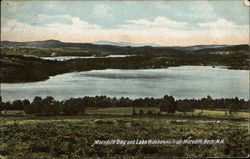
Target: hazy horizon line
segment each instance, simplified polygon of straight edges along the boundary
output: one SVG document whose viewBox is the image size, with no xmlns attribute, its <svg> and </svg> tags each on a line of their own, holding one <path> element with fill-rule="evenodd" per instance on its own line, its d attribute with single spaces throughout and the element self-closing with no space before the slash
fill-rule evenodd
<svg viewBox="0 0 250 159">
<path fill-rule="evenodd" d="M 155 47 L 186 47 L 197 46 L 201 46 L 218 45 L 216 46 L 221 45 L 229 46 L 244 45 L 250 45 L 249 43 L 230 44 L 202 44 L 186 45 L 164 45 L 153 43 L 142 43 L 144 42 L 138 43 L 134 43 L 123 41 L 104 41 L 102 40 L 98 41 L 86 42 L 82 42 L 78 41 L 80 42 L 68 41 L 64 41 L 56 39 L 47 39 L 45 40 L 38 40 L 24 41 L 8 40 L 0 40 L 1 43 L 5 41 L 10 42 L 29 43 L 27 42 L 36 42 L 53 41 L 58 41 L 62 43 L 75 43 L 86 44 L 103 45 L 113 45 L 111 44 L 93 44 L 96 42 L 102 42 L 119 43 L 117 44 L 121 43 L 125 43 L 130 44 L 142 45 L 146 46 L 155 45 Z M 125 46 L 119 46 L 122 47 L 127 47 Z M 113 46 L 115 46 L 114 44 Z M 139 47 L 141 46 L 137 46 Z"/>
</svg>

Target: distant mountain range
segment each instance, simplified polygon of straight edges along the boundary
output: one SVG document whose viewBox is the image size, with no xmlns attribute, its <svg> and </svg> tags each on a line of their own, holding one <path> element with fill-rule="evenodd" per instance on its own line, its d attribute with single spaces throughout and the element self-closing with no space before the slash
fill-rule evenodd
<svg viewBox="0 0 250 159">
<path fill-rule="evenodd" d="M 144 43 L 138 44 L 123 42 L 118 42 L 102 41 L 96 41 L 98 42 L 93 42 L 93 44 L 100 45 L 110 45 L 124 47 L 129 47 L 127 46 L 134 47 L 141 47 L 146 46 L 159 47 L 163 47 L 163 46 L 155 44 L 148 44 Z"/>
<path fill-rule="evenodd" d="M 48 40 L 44 41 L 21 42 L 1 41 L 1 46 L 20 47 L 45 47 L 49 48 L 60 47 L 75 47 L 91 49 L 98 50 L 120 50 L 124 48 L 129 49 L 129 48 L 142 49 L 147 48 L 154 49 L 167 49 L 183 51 L 194 51 L 206 49 L 219 49 L 237 47 L 241 46 L 248 47 L 248 45 L 200 45 L 183 47 L 181 46 L 162 46 L 154 44 L 137 44 L 122 42 L 99 41 L 92 43 L 71 43 L 63 42 L 56 40 Z"/>
<path fill-rule="evenodd" d="M 93 44 L 100 45 L 110 45 L 124 47 L 129 47 L 127 46 L 134 47 L 142 47 L 146 46 L 157 47 L 165 47 L 172 48 L 180 50 L 198 50 L 202 49 L 217 48 L 221 48 L 230 46 L 228 45 L 199 45 L 183 47 L 179 46 L 165 46 L 154 44 L 140 43 L 142 44 L 136 44 L 124 42 L 118 42 L 102 41 L 96 41 L 98 42 L 94 42 Z"/>
<path fill-rule="evenodd" d="M 171 47 L 173 48 L 181 50 L 192 51 L 204 49 L 210 49 L 223 48 L 231 46 L 229 45 L 198 45 L 194 46 L 181 47 L 175 46 L 177 47 Z"/>
</svg>

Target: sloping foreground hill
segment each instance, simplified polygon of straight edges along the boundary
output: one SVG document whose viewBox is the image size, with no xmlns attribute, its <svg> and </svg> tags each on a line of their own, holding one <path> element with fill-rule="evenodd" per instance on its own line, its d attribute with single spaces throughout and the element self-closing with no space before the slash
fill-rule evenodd
<svg viewBox="0 0 250 159">
<path fill-rule="evenodd" d="M 247 130 L 247 122 L 227 121 L 216 121 L 216 123 L 201 119 L 197 120 L 189 120 L 186 122 L 178 118 L 163 117 L 135 116 L 130 118 L 121 116 L 119 117 L 91 115 L 85 115 L 83 116 L 58 117 L 10 118 L 3 118 L 0 121 L 0 138 L 1 144 L 0 151 L 0 155 L 10 158 L 102 158 L 171 158 L 175 157 L 180 158 L 195 158 L 218 157 L 224 158 L 233 157 L 246 157 L 248 154 L 249 136 Z M 96 141 L 109 141 L 108 140 L 136 141 L 146 141 L 151 140 L 168 142 L 164 144 L 128 144 L 122 145 L 121 143 L 113 144 L 101 144 Z M 196 141 L 221 141 L 214 144 L 208 144 Z M 185 141 L 194 141 L 197 143 L 188 143 Z M 202 121 L 201 124 L 196 122 Z"/>
</svg>

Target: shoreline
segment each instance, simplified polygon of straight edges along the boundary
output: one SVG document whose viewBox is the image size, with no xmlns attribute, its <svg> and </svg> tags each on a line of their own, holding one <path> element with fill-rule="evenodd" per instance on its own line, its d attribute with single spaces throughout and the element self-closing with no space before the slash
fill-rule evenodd
<svg viewBox="0 0 250 159">
<path fill-rule="evenodd" d="M 171 66 L 155 68 L 133 68 L 129 69 L 111 68 L 97 69 L 93 69 L 81 71 L 74 71 L 76 70 L 65 72 L 66 73 L 61 73 L 49 76 L 46 78 L 42 78 L 39 80 L 25 81 L 21 80 L 16 82 L 1 82 L 0 80 L 0 85 L 3 84 L 22 84 L 38 82 L 43 82 L 50 79 L 50 77 L 54 77 L 58 75 L 61 75 L 69 73 L 80 72 L 85 72 L 99 70 L 106 70 L 110 69 L 115 70 L 148 70 L 163 69 L 167 69 L 173 67 L 171 68 L 182 67 L 190 66 L 199 67 L 213 67 L 221 69 L 232 70 L 246 71 L 250 71 L 250 70 L 246 69 L 239 69 L 228 66 L 220 65 L 181 65 L 177 66 Z"/>
</svg>

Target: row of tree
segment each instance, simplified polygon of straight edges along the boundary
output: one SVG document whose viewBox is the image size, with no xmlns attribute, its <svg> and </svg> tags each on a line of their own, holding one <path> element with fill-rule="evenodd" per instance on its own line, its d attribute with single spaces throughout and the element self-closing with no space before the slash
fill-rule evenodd
<svg viewBox="0 0 250 159">
<path fill-rule="evenodd" d="M 236 112 L 240 110 L 247 110 L 250 102 L 243 99 L 234 98 L 226 99 L 212 99 L 209 95 L 205 98 L 199 99 L 192 99 L 176 100 L 171 96 L 166 95 L 162 98 L 145 98 L 131 99 L 122 97 L 120 98 L 112 98 L 104 96 L 99 96 L 91 97 L 87 96 L 80 98 L 71 98 L 66 100 L 60 101 L 55 100 L 53 97 L 49 96 L 45 98 L 37 97 L 36 96 L 32 102 L 26 99 L 24 100 L 15 100 L 12 102 L 3 102 L 1 97 L 0 99 L 1 105 L 0 110 L 24 110 L 28 114 L 53 115 L 65 114 L 68 115 L 80 114 L 84 114 L 85 110 L 85 107 L 96 107 L 100 108 L 117 107 L 147 107 L 145 108 L 154 107 L 158 107 L 161 112 L 165 112 L 168 114 L 172 114 L 176 111 L 183 112 L 185 113 L 194 111 L 194 109 L 208 109 L 213 110 L 218 109 L 227 110 L 230 112 Z"/>
</svg>

